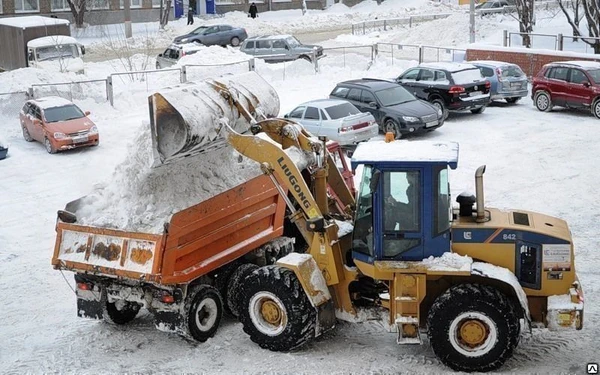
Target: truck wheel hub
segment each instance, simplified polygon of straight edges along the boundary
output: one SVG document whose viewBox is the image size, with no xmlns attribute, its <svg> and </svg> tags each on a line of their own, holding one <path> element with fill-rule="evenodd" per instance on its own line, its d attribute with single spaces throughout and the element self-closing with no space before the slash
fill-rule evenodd
<svg viewBox="0 0 600 375">
<path fill-rule="evenodd" d="M 487 336 L 488 332 L 487 328 L 484 323 L 478 320 L 467 320 L 462 323 L 460 330 L 460 337 L 467 345 L 475 347 L 481 345 L 485 340 Z"/>
<path fill-rule="evenodd" d="M 264 301 L 261 307 L 261 314 L 266 322 L 274 325 L 278 325 L 281 321 L 282 317 L 281 312 L 278 305 L 273 301 L 268 300 Z"/>
</svg>

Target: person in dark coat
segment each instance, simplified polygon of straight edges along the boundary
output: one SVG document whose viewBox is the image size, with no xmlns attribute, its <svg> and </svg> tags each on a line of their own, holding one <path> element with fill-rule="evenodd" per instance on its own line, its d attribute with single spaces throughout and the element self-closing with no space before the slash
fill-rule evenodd
<svg viewBox="0 0 600 375">
<path fill-rule="evenodd" d="M 249 8 L 249 16 L 254 19 L 255 18 L 256 18 L 258 13 L 257 8 L 257 7 L 254 2 L 252 2 Z"/>
<path fill-rule="evenodd" d="M 188 20 L 187 25 L 192 25 L 194 23 L 193 14 L 193 10 L 191 6 L 188 11 Z"/>
</svg>

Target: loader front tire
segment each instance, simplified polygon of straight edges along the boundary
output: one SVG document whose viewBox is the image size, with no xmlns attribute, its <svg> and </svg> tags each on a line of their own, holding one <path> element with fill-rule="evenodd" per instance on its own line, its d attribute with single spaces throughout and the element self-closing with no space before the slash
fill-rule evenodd
<svg viewBox="0 0 600 375">
<path fill-rule="evenodd" d="M 203 284 L 193 286 L 189 291 L 184 306 L 184 320 L 189 336 L 200 342 L 204 342 L 215 334 L 219 326 L 223 312 L 223 305 L 221 297 L 217 289 L 211 286 Z"/>
<path fill-rule="evenodd" d="M 246 278 L 241 300 L 240 319 L 244 330 L 250 337 L 253 342 L 257 343 L 260 347 L 274 351 L 288 351 L 300 347 L 315 337 L 316 313 L 294 272 L 289 269 L 274 265 L 269 265 L 256 270 Z"/>
<path fill-rule="evenodd" d="M 450 288 L 436 299 L 428 314 L 428 334 L 432 349 L 441 362 L 456 371 L 475 372 L 487 372 L 497 369 L 502 366 L 507 359 L 511 357 L 519 339 L 519 319 L 510 300 L 502 293 L 493 287 L 477 284 L 461 284 Z"/>
<path fill-rule="evenodd" d="M 229 278 L 227 286 L 227 293 L 225 302 L 228 310 L 235 318 L 239 317 L 241 293 L 246 277 L 260 267 L 255 264 L 251 263 L 241 265 L 235 269 Z"/>
<path fill-rule="evenodd" d="M 112 324 L 121 325 L 131 322 L 137 315 L 141 307 L 139 303 L 124 301 L 117 301 L 113 303 L 106 302 L 103 307 L 103 319 L 107 322 Z"/>
</svg>

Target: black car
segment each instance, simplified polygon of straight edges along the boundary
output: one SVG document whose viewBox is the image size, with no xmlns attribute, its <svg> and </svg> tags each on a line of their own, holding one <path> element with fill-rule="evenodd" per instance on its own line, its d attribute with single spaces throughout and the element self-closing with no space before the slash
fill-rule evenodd
<svg viewBox="0 0 600 375">
<path fill-rule="evenodd" d="M 366 79 L 351 80 L 339 83 L 330 94 L 329 98 L 337 98 L 344 99 L 352 103 L 362 112 L 370 112 L 375 118 L 380 127 L 380 131 L 393 133 L 397 139 L 406 134 L 431 131 L 443 125 L 444 120 L 442 111 L 427 102 L 415 98 L 412 94 L 396 83 L 384 80 L 364 78 Z"/>
<path fill-rule="evenodd" d="M 246 30 L 243 28 L 235 27 L 228 25 L 211 25 L 209 26 L 200 26 L 189 33 L 175 38 L 173 42 L 177 44 L 188 43 L 192 43 L 192 42 L 208 46 L 214 45 L 227 46 L 225 45 L 239 46 L 248 36 Z"/>
<path fill-rule="evenodd" d="M 423 63 L 416 67 L 407 70 L 394 80 L 419 98 L 428 101 L 443 111 L 445 120 L 449 111 L 469 110 L 476 114 L 482 113 L 490 102 L 490 82 L 483 77 L 480 70 L 476 66 L 465 63 L 442 62 L 438 63 Z"/>
</svg>

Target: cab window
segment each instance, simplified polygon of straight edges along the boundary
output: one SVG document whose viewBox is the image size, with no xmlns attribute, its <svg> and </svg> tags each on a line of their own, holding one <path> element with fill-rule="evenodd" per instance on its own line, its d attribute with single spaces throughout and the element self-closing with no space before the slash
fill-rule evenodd
<svg viewBox="0 0 600 375">
<path fill-rule="evenodd" d="M 319 120 L 319 112 L 317 108 L 313 107 L 307 107 L 306 111 L 304 115 L 304 119 L 309 120 Z"/>
<path fill-rule="evenodd" d="M 373 199 L 373 194 L 371 191 L 372 167 L 366 164 L 363 169 L 363 174 L 358 194 L 355 224 L 353 232 L 353 251 L 359 252 L 374 257 L 373 221 L 372 205 Z"/>
<path fill-rule="evenodd" d="M 412 69 L 403 74 L 400 78 L 400 79 L 407 80 L 416 80 L 419 74 L 419 69 Z"/>
</svg>

